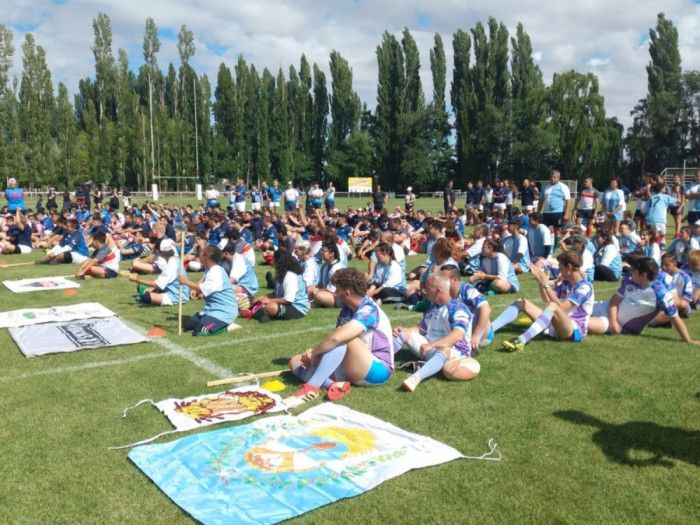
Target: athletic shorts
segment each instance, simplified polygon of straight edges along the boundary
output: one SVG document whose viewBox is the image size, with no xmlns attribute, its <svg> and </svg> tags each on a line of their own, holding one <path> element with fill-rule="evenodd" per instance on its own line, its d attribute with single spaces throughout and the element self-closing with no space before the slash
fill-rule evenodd
<svg viewBox="0 0 700 525">
<path fill-rule="evenodd" d="M 354 381 L 353 384 L 368 387 L 383 385 L 391 376 L 393 372 L 385 363 L 373 355 L 372 358 L 372 362 L 366 376 L 360 381 Z M 333 374 L 334 381 L 349 381 L 347 374 L 342 364 L 341 364 Z"/>
<path fill-rule="evenodd" d="M 592 209 L 577 209 L 576 212 L 577 217 L 584 218 L 582 219 L 590 220 L 593 218 L 594 210 Z"/>
<path fill-rule="evenodd" d="M 227 327 L 228 324 L 212 316 L 201 314 L 203 313 L 197 313 L 189 319 L 185 327 L 185 331 L 192 331 L 194 335 L 208 335 L 219 331 Z"/>
<path fill-rule="evenodd" d="M 235 207 L 236 211 L 240 212 L 244 212 L 245 210 L 245 201 L 241 202 L 237 202 L 235 203 Z"/>
<path fill-rule="evenodd" d="M 666 224 L 662 223 L 648 223 L 647 226 L 653 231 L 657 234 L 658 234 L 665 237 L 666 233 Z"/>
<path fill-rule="evenodd" d="M 77 264 L 81 264 L 86 261 L 88 257 L 79 253 L 75 252 L 66 252 L 69 258 L 70 259 L 65 262 L 71 262 Z"/>
<path fill-rule="evenodd" d="M 550 227 L 559 228 L 561 225 L 563 214 L 563 212 L 556 213 L 542 213 L 542 222 L 545 226 Z"/>
<path fill-rule="evenodd" d="M 253 211 L 257 211 L 261 210 L 261 203 L 259 202 L 253 202 L 255 203 L 251 203 L 251 210 Z"/>
<path fill-rule="evenodd" d="M 522 211 L 527 212 L 529 212 L 528 213 L 533 211 L 534 207 L 533 205 L 523 205 L 522 207 Z"/>
<path fill-rule="evenodd" d="M 574 328 L 572 335 L 565 339 L 566 341 L 575 342 L 581 342 L 584 338 L 579 329 L 578 328 Z M 544 333 L 550 337 L 560 340 L 560 339 L 554 327 L 550 325 L 544 332 Z"/>
<path fill-rule="evenodd" d="M 15 245 L 14 250 L 15 251 L 10 253 L 19 254 L 28 254 L 32 253 L 32 249 L 30 246 L 22 245 L 18 245 Z"/>
<path fill-rule="evenodd" d="M 162 273 L 162 271 L 160 267 L 155 263 L 152 263 L 151 265 L 154 274 L 158 274 Z"/>
<path fill-rule="evenodd" d="M 170 295 L 166 294 L 167 293 L 162 293 L 162 297 L 161 306 L 173 306 L 174 304 L 173 300 Z"/>
<path fill-rule="evenodd" d="M 680 215 L 681 213 L 680 207 L 677 205 L 675 206 L 669 206 L 668 209 L 668 213 L 673 216 Z"/>
<path fill-rule="evenodd" d="M 278 304 L 278 312 L 274 319 L 287 320 L 293 320 L 302 318 L 306 315 L 297 309 L 293 305 L 283 304 Z"/>
<path fill-rule="evenodd" d="M 104 278 L 113 278 L 117 277 L 118 273 L 115 271 L 111 269 L 107 268 L 103 268 L 103 269 L 105 273 Z M 87 275 L 94 275 L 93 272 L 94 267 L 89 270 L 88 269 Z"/>
<path fill-rule="evenodd" d="M 687 220 L 689 225 L 692 225 L 699 220 L 700 220 L 700 211 L 689 211 L 688 214 L 688 218 Z"/>
</svg>

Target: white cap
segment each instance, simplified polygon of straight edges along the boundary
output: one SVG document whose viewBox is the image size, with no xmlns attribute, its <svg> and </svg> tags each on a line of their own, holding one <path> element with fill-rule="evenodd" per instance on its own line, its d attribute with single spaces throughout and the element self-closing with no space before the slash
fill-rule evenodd
<svg viewBox="0 0 700 525">
<path fill-rule="evenodd" d="M 409 192 L 413 191 L 412 190 L 412 187 L 410 186 L 408 186 L 406 190 Z"/>
<path fill-rule="evenodd" d="M 174 252 L 176 247 L 174 241 L 168 238 L 166 238 L 161 240 L 160 245 L 159 251 L 164 252 L 172 251 Z"/>
<path fill-rule="evenodd" d="M 293 184 L 292 181 L 288 181 L 288 183 L 287 184 L 291 186 Z"/>
</svg>

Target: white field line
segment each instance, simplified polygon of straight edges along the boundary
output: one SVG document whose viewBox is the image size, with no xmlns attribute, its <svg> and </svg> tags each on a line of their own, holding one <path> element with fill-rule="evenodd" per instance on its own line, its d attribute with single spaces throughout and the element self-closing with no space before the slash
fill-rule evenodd
<svg viewBox="0 0 700 525">
<path fill-rule="evenodd" d="M 12 376 L 0 376 L 0 382 L 8 382 L 33 378 L 88 370 L 105 367 L 117 366 L 139 362 L 140 361 L 175 356 L 182 358 L 210 373 L 221 378 L 233 376 L 233 372 L 212 362 L 205 358 L 195 355 L 197 351 L 231 345 L 236 346 L 248 343 L 272 339 L 282 336 L 292 336 L 312 332 L 326 331 L 334 328 L 335 324 L 330 324 L 296 331 L 247 337 L 239 339 L 227 339 L 209 344 L 187 349 L 164 338 L 153 338 L 148 340 L 162 347 L 167 351 L 160 353 L 153 353 L 143 354 L 121 359 L 90 362 L 79 365 L 52 368 L 23 373 Z M 392 316 L 392 321 L 399 321 L 413 317 L 415 313 L 406 315 Z M 142 328 L 130 324 L 130 326 L 141 333 L 146 333 Z"/>
<path fill-rule="evenodd" d="M 203 357 L 195 355 L 192 351 L 163 337 L 164 338 L 153 338 L 149 340 L 154 343 L 168 350 L 167 355 L 174 355 L 186 360 L 211 374 L 220 378 L 229 377 L 233 375 L 232 371 L 213 362 Z M 139 326 L 129 324 L 133 329 L 145 335 L 146 331 Z"/>
<path fill-rule="evenodd" d="M 248 337 L 239 339 L 229 339 L 195 347 L 190 350 L 193 351 L 198 351 L 225 346 L 231 346 L 236 347 L 242 344 L 273 339 L 283 336 L 285 337 L 298 335 L 311 332 L 326 331 L 335 328 L 335 323 L 327 325 L 312 327 L 301 330 Z M 403 315 L 399 316 L 394 316 L 392 321 L 406 319 L 412 317 L 411 315 Z"/>
<path fill-rule="evenodd" d="M 145 360 L 161 358 L 170 354 L 170 352 L 164 353 L 152 353 L 137 355 L 127 358 L 84 363 L 85 364 L 62 367 L 51 368 L 47 369 L 28 372 L 13 376 L 0 376 L 0 382 L 8 382 L 18 380 L 28 379 L 41 376 L 54 375 L 73 372 L 77 372 L 104 367 L 116 366 L 133 363 Z"/>
</svg>

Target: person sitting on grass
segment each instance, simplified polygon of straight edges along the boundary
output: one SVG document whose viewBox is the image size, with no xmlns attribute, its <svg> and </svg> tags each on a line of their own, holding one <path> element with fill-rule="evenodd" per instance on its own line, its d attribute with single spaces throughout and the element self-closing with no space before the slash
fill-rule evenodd
<svg viewBox="0 0 700 525">
<path fill-rule="evenodd" d="M 404 345 L 408 345 L 414 355 L 425 363 L 417 372 L 407 378 L 401 385 L 405 390 L 413 392 L 422 381 L 440 372 L 448 379 L 462 381 L 474 379 L 478 374 L 480 369 L 479 363 L 472 357 L 471 338 L 472 315 L 466 305 L 457 299 L 453 299 L 450 293 L 450 279 L 439 273 L 434 273 L 428 277 L 425 287 L 426 297 L 431 301 L 419 326 L 410 328 L 396 327 L 393 332 L 394 339 L 393 346 L 396 352 Z"/>
<path fill-rule="evenodd" d="M 308 294 L 318 286 L 320 275 L 320 268 L 315 257 L 311 255 L 310 247 L 308 241 L 302 240 L 295 244 L 294 252 L 301 264 L 303 269 L 303 276 L 307 289 Z"/>
<path fill-rule="evenodd" d="M 367 292 L 368 297 L 388 303 L 397 303 L 404 300 L 406 291 L 405 275 L 399 264 L 395 259 L 393 247 L 386 243 L 381 243 L 374 249 L 378 262 L 374 268 L 374 272 L 370 280 L 370 286 Z"/>
<path fill-rule="evenodd" d="M 89 255 L 89 251 L 79 223 L 76 219 L 72 219 L 67 222 L 66 230 L 60 242 L 49 251 L 45 257 L 37 262 L 37 264 L 49 264 L 70 263 L 81 264 L 87 260 Z"/>
<path fill-rule="evenodd" d="M 597 233 L 595 239 L 596 250 L 594 254 L 594 280 L 601 281 L 613 282 L 619 280 L 622 276 L 622 260 L 618 246 L 610 229 L 606 227 Z"/>
<path fill-rule="evenodd" d="M 684 226 L 681 230 L 679 236 L 673 240 L 666 251 L 668 253 L 673 253 L 680 264 L 682 268 L 687 265 L 687 256 L 690 251 L 700 249 L 700 244 L 696 238 L 692 236 L 692 232 L 690 226 Z"/>
<path fill-rule="evenodd" d="M 674 303 L 681 317 L 688 317 L 691 311 L 691 303 L 693 299 L 693 285 L 690 275 L 685 271 L 681 269 L 676 256 L 672 253 L 665 253 L 661 259 L 661 267 L 663 271 L 659 272 L 659 279 L 662 279 L 667 288 L 671 290 L 674 296 Z"/>
<path fill-rule="evenodd" d="M 667 321 L 671 323 L 685 342 L 700 346 L 700 341 L 692 340 L 685 324 L 679 315 L 672 293 L 658 277 L 659 267 L 653 259 L 646 257 L 638 257 L 630 260 L 631 271 L 624 279 L 620 287 L 610 301 L 595 302 L 588 329 L 590 334 L 640 334 L 649 323 L 655 319 L 659 322 Z M 663 313 L 662 318 L 657 315 Z"/>
<path fill-rule="evenodd" d="M 351 391 L 351 384 L 363 386 L 377 386 L 385 383 L 393 373 L 392 329 L 389 319 L 377 304 L 366 296 L 368 285 L 366 276 L 355 268 L 339 269 L 332 278 L 340 302 L 343 306 L 338 317 L 336 329 L 314 347 L 292 357 L 289 363 L 290 370 L 304 381 L 304 385 L 284 402 L 287 407 L 294 408 L 317 397 L 322 387 L 326 389 L 329 400 L 337 400 Z"/>
<path fill-rule="evenodd" d="M 693 294 L 691 304 L 692 309 L 697 309 L 700 302 L 700 250 L 691 250 L 687 257 L 688 261 L 688 272 L 691 278 L 693 289 Z"/>
<path fill-rule="evenodd" d="M 149 248 L 152 252 L 140 259 L 132 261 L 130 272 L 140 274 L 159 274 L 165 269 L 166 261 L 160 252 L 159 247 L 161 241 L 166 239 L 165 232 L 165 226 L 161 223 L 156 223 L 152 229 L 153 235 L 149 237 Z"/>
<path fill-rule="evenodd" d="M 165 262 L 165 267 L 155 281 L 142 279 L 135 273 L 130 273 L 129 281 L 137 283 L 137 302 L 162 306 L 170 306 L 178 304 L 181 293 L 183 304 L 189 300 L 189 288 L 179 283 L 178 279 L 181 273 L 180 268 L 180 263 L 175 244 L 171 239 L 162 239 L 160 242 L 159 253 Z M 185 276 L 188 275 L 183 270 Z"/>
<path fill-rule="evenodd" d="M 92 245 L 94 249 L 90 259 L 86 260 L 75 273 L 76 277 L 80 278 L 84 278 L 88 276 L 98 278 L 115 278 L 118 274 L 120 257 L 118 248 L 110 246 L 107 241 L 107 235 L 103 232 L 96 232 L 92 237 Z"/>
<path fill-rule="evenodd" d="M 503 349 L 510 351 L 519 351 L 524 349 L 525 344 L 541 333 L 562 341 L 580 342 L 586 337 L 594 301 L 593 285 L 587 280 L 581 268 L 582 264 L 581 256 L 572 249 L 558 255 L 556 259 L 559 265 L 560 279 L 559 284 L 554 288 L 550 288 L 548 275 L 536 265 L 531 266 L 532 273 L 538 282 L 540 296 L 547 305 L 542 309 L 533 302 L 522 296 L 497 317 L 492 324 L 494 332 L 517 319 L 521 311 L 534 321 L 525 332 L 517 337 L 503 342 Z"/>
<path fill-rule="evenodd" d="M 249 309 L 259 288 L 259 284 L 255 270 L 248 260 L 240 253 L 237 250 L 236 244 L 230 242 L 226 244 L 222 252 L 222 261 L 223 265 L 226 269 L 230 268 L 229 273 L 229 279 L 237 299 L 238 309 Z"/>
<path fill-rule="evenodd" d="M 452 297 L 459 300 L 466 305 L 472 315 L 471 334 L 470 348 L 475 352 L 480 348 L 486 346 L 492 341 L 494 336 L 490 321 L 491 308 L 485 296 L 481 293 L 471 284 L 461 281 L 460 269 L 457 265 L 448 264 L 440 267 L 440 273 L 450 280 L 450 293 Z"/>
<path fill-rule="evenodd" d="M 492 238 L 488 238 L 483 242 L 480 266 L 480 270 L 476 272 L 469 278 L 469 282 L 473 284 L 477 289 L 483 293 L 490 291 L 497 293 L 514 293 L 519 290 L 520 285 L 511 262 L 508 258 L 502 251 L 500 242 Z"/>
<path fill-rule="evenodd" d="M 30 254 L 32 251 L 32 228 L 21 208 L 16 208 L 14 215 L 8 215 L 7 232 L 0 237 L 0 253 L 11 254 Z"/>
<path fill-rule="evenodd" d="M 194 336 L 207 336 L 226 332 L 228 326 L 235 321 L 238 316 L 237 299 L 226 271 L 221 265 L 222 253 L 217 246 L 207 245 L 201 250 L 200 259 L 204 270 L 204 274 L 197 283 L 188 279 L 186 275 L 179 275 L 178 282 L 182 285 L 202 295 L 204 300 L 204 308 L 189 319 L 185 327 L 185 331 L 192 331 Z"/>
<path fill-rule="evenodd" d="M 273 262 L 275 269 L 274 283 L 275 287 L 272 293 L 258 299 L 256 303 L 263 307 L 256 311 L 256 317 L 262 322 L 268 322 L 272 320 L 290 320 L 299 319 L 307 315 L 310 308 L 306 285 L 303 279 L 303 270 L 299 261 L 290 253 L 285 250 L 274 251 Z"/>
<path fill-rule="evenodd" d="M 319 286 L 310 292 L 313 297 L 313 305 L 321 307 L 338 307 L 339 303 L 336 297 L 335 287 L 332 283 L 332 278 L 335 273 L 342 268 L 339 258 L 339 253 L 337 244 L 331 243 L 325 243 L 321 249 L 321 256 L 323 263 L 320 269 Z"/>
</svg>

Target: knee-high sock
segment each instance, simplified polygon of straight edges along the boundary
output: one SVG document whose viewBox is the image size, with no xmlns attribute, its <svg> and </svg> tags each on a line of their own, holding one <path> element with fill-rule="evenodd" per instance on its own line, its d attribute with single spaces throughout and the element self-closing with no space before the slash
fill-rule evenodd
<svg viewBox="0 0 700 525">
<path fill-rule="evenodd" d="M 306 382 L 312 386 L 319 388 L 326 382 L 342 362 L 347 352 L 347 344 L 341 344 L 330 351 L 322 355 L 317 366 L 310 368 L 305 375 L 310 378 Z"/>
<path fill-rule="evenodd" d="M 313 367 L 309 370 L 300 363 L 299 362 L 292 371 L 292 373 L 306 383 L 306 378 L 313 374 L 317 367 Z M 329 378 L 323 382 L 322 387 L 327 389 L 333 384 L 333 380 Z"/>
<path fill-rule="evenodd" d="M 394 354 L 398 353 L 404 345 L 405 341 L 402 335 L 400 334 L 393 338 L 393 350 Z"/>
<path fill-rule="evenodd" d="M 532 324 L 519 338 L 522 343 L 526 343 L 544 331 L 552 323 L 553 313 L 550 309 L 544 309 L 540 316 L 535 319 Z"/>
<path fill-rule="evenodd" d="M 416 373 L 422 381 L 423 380 L 440 372 L 444 366 L 447 360 L 447 358 L 441 350 L 434 350 L 427 353 L 425 357 L 427 362 Z"/>
<path fill-rule="evenodd" d="M 517 319 L 519 314 L 519 310 L 515 304 L 510 304 L 492 323 L 492 328 L 494 332 L 498 331 L 500 329 L 504 326 L 511 323 Z"/>
</svg>

